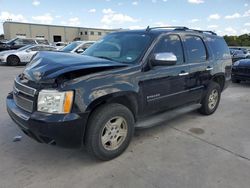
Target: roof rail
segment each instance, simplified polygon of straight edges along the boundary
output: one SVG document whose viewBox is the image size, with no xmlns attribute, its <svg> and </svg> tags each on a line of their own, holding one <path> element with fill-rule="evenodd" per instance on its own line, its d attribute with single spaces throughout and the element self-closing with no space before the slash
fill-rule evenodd
<svg viewBox="0 0 250 188">
<path fill-rule="evenodd" d="M 214 35 L 217 35 L 215 32 L 206 30 L 202 30 L 192 29 L 188 29 L 188 30 L 197 32 L 202 33 L 206 33 Z"/>
<path fill-rule="evenodd" d="M 148 26 L 146 29 L 146 31 L 149 31 L 155 29 L 176 29 L 185 30 L 189 29 L 189 28 L 182 26 L 166 26 L 156 27 L 152 27 Z"/>
<path fill-rule="evenodd" d="M 189 28 L 182 26 L 170 26 L 156 27 L 152 27 L 148 26 L 146 29 L 146 31 L 149 31 L 155 29 L 171 29 L 178 30 L 189 31 L 193 31 L 201 33 L 208 33 L 213 35 L 217 35 L 215 32 L 211 31 L 204 31 L 206 30 L 202 31 L 204 30 L 190 29 Z"/>
</svg>

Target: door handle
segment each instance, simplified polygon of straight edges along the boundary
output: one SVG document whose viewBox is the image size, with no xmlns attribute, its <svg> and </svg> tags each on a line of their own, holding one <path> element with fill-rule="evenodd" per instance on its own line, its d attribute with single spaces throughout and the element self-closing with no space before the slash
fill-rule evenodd
<svg viewBox="0 0 250 188">
<path fill-rule="evenodd" d="M 179 73 L 179 76 L 185 76 L 190 74 L 187 72 L 182 72 L 184 73 Z"/>
<path fill-rule="evenodd" d="M 206 71 L 210 71 L 213 70 L 213 67 L 208 67 L 207 66 Z"/>
</svg>

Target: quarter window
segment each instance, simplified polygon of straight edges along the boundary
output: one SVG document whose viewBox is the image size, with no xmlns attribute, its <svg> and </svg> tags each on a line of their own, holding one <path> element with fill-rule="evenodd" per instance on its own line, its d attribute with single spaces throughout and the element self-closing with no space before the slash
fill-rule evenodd
<svg viewBox="0 0 250 188">
<path fill-rule="evenodd" d="M 185 43 L 187 50 L 188 59 L 190 63 L 196 62 L 197 63 L 206 61 L 207 57 L 206 54 L 206 50 L 203 42 L 201 38 L 197 36 L 185 36 Z"/>
<path fill-rule="evenodd" d="M 154 52 L 155 53 L 172 52 L 177 58 L 177 64 L 182 64 L 184 62 L 183 59 L 183 51 L 181 41 L 178 35 L 167 35 L 159 41 L 159 42 L 156 46 Z"/>
</svg>

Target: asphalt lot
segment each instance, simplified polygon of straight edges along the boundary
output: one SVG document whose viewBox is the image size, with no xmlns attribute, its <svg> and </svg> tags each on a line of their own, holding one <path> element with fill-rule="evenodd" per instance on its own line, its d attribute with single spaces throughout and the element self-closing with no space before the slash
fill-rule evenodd
<svg viewBox="0 0 250 188">
<path fill-rule="evenodd" d="M 249 188 L 250 184 L 250 83 L 233 84 L 223 93 L 220 105 L 216 113 L 211 116 L 203 116 L 195 112 L 191 112 L 155 127 L 143 130 L 136 131 L 134 139 L 124 154 L 114 160 L 107 162 L 101 162 L 94 160 L 88 156 L 84 150 L 75 150 L 65 149 L 37 143 L 26 136 L 19 130 L 9 117 L 6 111 L 5 104 L 5 98 L 8 92 L 12 89 L 12 85 L 14 76 L 21 72 L 24 67 L 14 67 L 0 66 L 0 180 L 0 187 L 9 188 L 22 187 L 31 188 L 58 187 L 62 188 L 87 187 L 93 188 L 98 187 L 107 188 L 128 187 L 137 188 L 141 187 L 184 188 L 237 188 Z M 23 135 L 21 142 L 13 142 L 13 137 L 17 135 Z"/>
</svg>

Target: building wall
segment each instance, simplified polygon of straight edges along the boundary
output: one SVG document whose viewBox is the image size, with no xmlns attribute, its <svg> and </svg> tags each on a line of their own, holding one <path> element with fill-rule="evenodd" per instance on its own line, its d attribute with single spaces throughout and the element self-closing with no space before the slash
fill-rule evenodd
<svg viewBox="0 0 250 188">
<path fill-rule="evenodd" d="M 101 38 L 107 34 L 115 30 L 100 29 L 94 28 L 71 27 L 65 26 L 44 25 L 40 24 L 22 23 L 16 22 L 5 22 L 3 23 L 4 33 L 5 39 L 11 39 L 20 36 L 28 38 L 44 38 L 48 40 L 50 42 L 54 42 L 56 36 L 58 36 L 57 39 L 61 39 L 61 41 L 66 42 L 70 42 L 76 39 L 81 40 L 88 40 L 95 41 Z"/>
<path fill-rule="evenodd" d="M 65 37 L 64 42 L 68 42 L 73 41 L 77 36 L 78 38 L 79 32 L 79 28 L 68 27 L 64 27 L 65 31 Z"/>
</svg>

